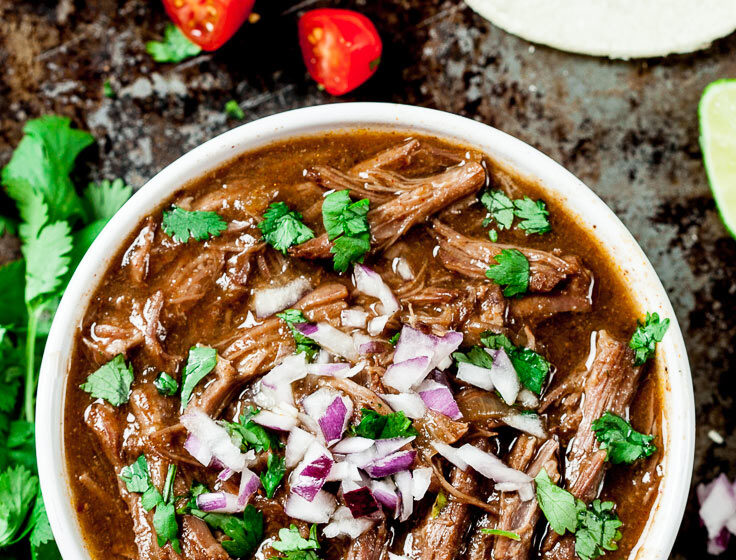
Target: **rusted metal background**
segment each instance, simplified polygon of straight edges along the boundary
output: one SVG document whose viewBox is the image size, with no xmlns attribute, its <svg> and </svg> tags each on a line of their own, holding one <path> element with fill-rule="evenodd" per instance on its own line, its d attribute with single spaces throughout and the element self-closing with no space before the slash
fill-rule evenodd
<svg viewBox="0 0 736 560">
<path fill-rule="evenodd" d="M 53 112 L 71 116 L 78 126 L 91 130 L 98 140 L 98 152 L 90 155 L 79 171 L 79 180 L 120 177 L 138 187 L 169 162 L 204 141 L 240 123 L 226 117 L 222 109 L 228 99 L 237 99 L 249 120 L 297 107 L 336 101 L 306 77 L 296 38 L 296 21 L 302 10 L 325 5 L 355 8 L 371 16 L 385 40 L 385 52 L 379 72 L 368 84 L 341 100 L 380 100 L 422 105 L 466 115 L 499 128 L 539 148 L 578 175 L 606 201 L 632 231 L 652 261 L 670 295 L 685 335 L 694 374 L 698 420 L 695 483 L 712 477 L 721 470 L 736 476 L 736 417 L 733 406 L 736 383 L 736 245 L 719 222 L 702 167 L 698 140 L 697 103 L 704 86 L 717 78 L 736 77 L 736 35 L 725 39 L 697 54 L 642 61 L 611 61 L 563 53 L 513 37 L 484 21 L 457 0 L 376 0 L 312 1 L 261 0 L 256 4 L 261 20 L 247 26 L 218 53 L 202 55 L 178 65 L 155 64 L 145 52 L 144 42 L 161 36 L 166 18 L 158 1 L 130 0 L 0 0 L 0 166 L 8 160 L 26 119 Z M 704 558 L 706 537 L 698 522 L 693 498 L 672 558 Z M 102 97 L 102 83 L 109 79 L 118 96 L 113 100 Z M 720 446 L 706 436 L 713 429 L 726 439 Z"/>
</svg>

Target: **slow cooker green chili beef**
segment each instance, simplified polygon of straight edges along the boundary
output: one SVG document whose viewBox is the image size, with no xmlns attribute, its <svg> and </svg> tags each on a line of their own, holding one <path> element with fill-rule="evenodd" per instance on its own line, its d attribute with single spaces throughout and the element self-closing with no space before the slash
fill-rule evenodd
<svg viewBox="0 0 736 560">
<path fill-rule="evenodd" d="M 533 184 L 503 170 L 482 154 L 434 138 L 381 131 L 357 131 L 282 142 L 241 156 L 183 189 L 142 222 L 109 266 L 78 333 L 65 404 L 65 445 L 75 507 L 94 558 L 291 558 L 412 559 L 625 558 L 635 546 L 655 499 L 661 473 L 661 387 L 651 358 L 668 322 L 639 312 L 616 266 L 555 199 Z"/>
</svg>

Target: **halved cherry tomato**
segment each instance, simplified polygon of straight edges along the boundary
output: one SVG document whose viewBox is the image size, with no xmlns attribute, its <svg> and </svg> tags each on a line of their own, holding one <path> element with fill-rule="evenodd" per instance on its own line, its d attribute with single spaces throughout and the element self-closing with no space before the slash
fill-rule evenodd
<svg viewBox="0 0 736 560">
<path fill-rule="evenodd" d="M 299 20 L 299 40 L 304 60 L 310 75 L 330 93 L 334 95 L 341 95 L 358 87 L 374 74 L 379 64 L 382 51 L 382 42 L 374 25 L 367 17 L 354 11 L 341 9 L 317 9 L 305 13 Z"/>
<path fill-rule="evenodd" d="M 163 0 L 166 11 L 172 20 L 190 40 L 206 51 L 213 51 L 220 47 L 234 34 L 247 18 L 253 7 L 255 0 Z"/>
</svg>

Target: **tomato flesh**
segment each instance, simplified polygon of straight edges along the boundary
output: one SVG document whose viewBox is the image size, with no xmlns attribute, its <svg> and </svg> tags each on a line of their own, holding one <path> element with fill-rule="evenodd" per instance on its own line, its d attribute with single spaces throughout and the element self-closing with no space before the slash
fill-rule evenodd
<svg viewBox="0 0 736 560">
<path fill-rule="evenodd" d="M 206 51 L 214 51 L 230 39 L 251 13 L 255 0 L 163 0 L 166 11 L 172 20 L 190 40 Z"/>
<path fill-rule="evenodd" d="M 305 13 L 299 20 L 299 40 L 305 64 L 312 78 L 333 95 L 341 95 L 350 91 L 361 85 L 376 72 L 382 51 L 382 42 L 374 25 L 367 17 L 355 11 L 340 9 L 317 9 Z"/>
</svg>

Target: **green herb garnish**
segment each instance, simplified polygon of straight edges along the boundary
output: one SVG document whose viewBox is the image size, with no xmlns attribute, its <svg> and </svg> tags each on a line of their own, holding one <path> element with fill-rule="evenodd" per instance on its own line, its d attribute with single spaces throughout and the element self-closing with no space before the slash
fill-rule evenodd
<svg viewBox="0 0 736 560">
<path fill-rule="evenodd" d="M 106 399 L 111 405 L 118 406 L 128 402 L 131 385 L 133 381 L 134 375 L 132 367 L 125 362 L 124 356 L 120 354 L 88 376 L 87 381 L 81 385 L 81 389 L 89 393 L 92 397 Z"/>
<path fill-rule="evenodd" d="M 578 514 L 581 510 L 578 500 L 569 492 L 553 483 L 544 468 L 543 468 L 535 478 L 537 500 L 541 509 L 554 532 L 562 536 L 566 531 L 575 532 L 578 526 Z M 583 504 L 582 509 L 586 508 Z"/>
<path fill-rule="evenodd" d="M 245 113 L 239 105 L 237 101 L 233 100 L 229 100 L 225 105 L 224 109 L 227 116 L 237 120 L 241 120 L 245 118 Z"/>
<path fill-rule="evenodd" d="M 329 240 L 333 242 L 331 252 L 334 256 L 334 269 L 339 272 L 345 272 L 350 264 L 363 261 L 364 256 L 370 249 L 370 230 L 367 218 L 370 202 L 367 198 L 354 202 L 350 198 L 349 191 L 344 190 L 331 193 L 324 198 L 322 209 L 323 221 Z"/>
<path fill-rule="evenodd" d="M 271 246 L 285 254 L 289 247 L 305 242 L 314 237 L 314 232 L 304 224 L 302 215 L 298 212 L 291 210 L 285 202 L 276 202 L 270 204 L 264 215 L 264 220 L 257 225 L 261 229 L 264 240 Z"/>
<path fill-rule="evenodd" d="M 510 229 L 516 216 L 520 220 L 517 226 L 528 234 L 543 234 L 551 230 L 548 218 L 549 213 L 543 200 L 534 201 L 526 195 L 521 199 L 511 200 L 506 194 L 499 190 L 490 190 L 483 193 L 481 197 L 481 203 L 485 206 L 489 213 L 482 223 L 486 227 L 495 222 L 499 230 Z M 497 234 L 491 237 L 491 241 L 496 242 Z"/>
<path fill-rule="evenodd" d="M 661 342 L 669 326 L 670 320 L 667 318 L 660 320 L 658 313 L 647 313 L 643 323 L 638 322 L 636 330 L 633 335 L 629 345 L 635 352 L 635 364 L 639 366 L 643 364 L 654 355 L 656 347 L 656 343 Z"/>
<path fill-rule="evenodd" d="M 106 79 L 103 83 L 103 96 L 110 99 L 114 99 L 116 97 L 116 93 L 115 92 L 110 81 Z"/>
<path fill-rule="evenodd" d="M 443 492 L 439 492 L 436 497 L 432 507 L 431 514 L 431 518 L 435 519 L 439 516 L 442 510 L 448 503 L 447 496 Z"/>
<path fill-rule="evenodd" d="M 154 381 L 154 385 L 160 394 L 166 396 L 173 396 L 178 391 L 179 385 L 176 379 L 163 371 Z"/>
<path fill-rule="evenodd" d="M 491 190 L 483 193 L 481 197 L 481 202 L 489 212 L 489 216 L 484 220 L 483 225 L 487 227 L 491 222 L 495 221 L 499 230 L 510 229 L 513 222 L 514 216 L 514 205 L 512 201 L 506 194 L 499 190 Z"/>
<path fill-rule="evenodd" d="M 171 23 L 167 23 L 164 33 L 164 38 L 162 42 L 156 41 L 150 41 L 146 43 L 146 50 L 156 62 L 168 63 L 166 62 L 177 63 L 196 55 L 201 52 L 201 47 L 193 43 L 182 33 L 180 29 Z"/>
<path fill-rule="evenodd" d="M 239 422 L 221 421 L 221 425 L 223 425 L 235 442 L 244 451 L 252 449 L 259 453 L 271 449 L 277 449 L 281 447 L 281 442 L 277 436 L 262 426 L 253 422 L 252 417 L 256 415 L 259 411 L 253 407 L 249 407 L 240 414 Z"/>
<path fill-rule="evenodd" d="M 275 315 L 287 323 L 294 339 L 296 346 L 295 353 L 305 353 L 307 360 L 311 361 L 320 350 L 320 346 L 310 338 L 304 335 L 295 328 L 295 325 L 309 322 L 301 310 L 293 309 L 288 309 Z"/>
<path fill-rule="evenodd" d="M 261 481 L 266 492 L 267 498 L 271 499 L 282 480 L 286 471 L 284 458 L 274 453 L 269 453 L 266 470 L 260 474 Z"/>
<path fill-rule="evenodd" d="M 187 362 L 182 374 L 181 409 L 183 411 L 190 399 L 194 389 L 199 382 L 214 369 L 217 363 L 217 353 L 215 349 L 207 347 L 201 346 L 190 348 Z"/>
<path fill-rule="evenodd" d="M 394 335 L 393 334 L 389 340 L 389 343 L 394 346 L 398 343 L 400 336 L 401 333 L 400 332 L 396 332 Z"/>
<path fill-rule="evenodd" d="M 529 262 L 522 252 L 517 249 L 503 249 L 500 254 L 493 257 L 498 264 L 494 265 L 490 265 L 486 272 L 486 276 L 493 281 L 504 288 L 503 292 L 504 296 L 509 297 L 525 294 L 528 289 L 530 273 L 530 267 Z"/>
<path fill-rule="evenodd" d="M 601 417 L 593 422 L 591 427 L 600 443 L 600 449 L 607 449 L 607 460 L 615 464 L 625 463 L 630 464 L 638 459 L 651 456 L 658 448 L 650 442 L 654 439 L 654 435 L 646 435 L 636 431 L 628 421 L 610 412 L 605 412 Z"/>
<path fill-rule="evenodd" d="M 104 180 L 99 183 L 90 183 L 85 190 L 83 194 L 82 204 L 86 213 L 88 222 L 93 222 L 99 220 L 109 220 L 123 205 L 128 200 L 132 194 L 132 187 L 126 185 L 122 179 L 119 178 L 112 181 Z"/>
<path fill-rule="evenodd" d="M 241 518 L 235 515 L 205 513 L 198 510 L 192 510 L 192 514 L 202 519 L 211 527 L 223 532 L 228 538 L 220 542 L 223 547 L 233 558 L 242 558 L 247 557 L 255 551 L 263 539 L 263 515 L 251 505 L 247 505 Z"/>
<path fill-rule="evenodd" d="M 176 241 L 182 243 L 187 243 L 190 238 L 200 241 L 219 236 L 227 227 L 227 223 L 215 212 L 207 211 L 188 211 L 173 205 L 171 210 L 163 211 L 162 227 L 165 233 L 171 237 Z"/>
<path fill-rule="evenodd" d="M 398 437 L 410 437 L 418 435 L 411 422 L 402 411 L 392 413 L 385 415 L 380 414 L 370 409 L 361 408 L 361 422 L 356 426 L 351 427 L 352 435 L 373 439 L 386 439 Z"/>
<path fill-rule="evenodd" d="M 524 195 L 523 199 L 518 199 L 514 201 L 515 211 L 515 215 L 521 220 L 518 225 L 520 229 L 524 230 L 527 235 L 534 234 L 543 234 L 549 232 L 551 228 L 548 219 L 549 213 L 543 200 L 539 200 L 535 201 Z"/>
<path fill-rule="evenodd" d="M 502 348 L 506 351 L 523 386 L 535 393 L 539 395 L 547 379 L 548 374 L 551 368 L 551 364 L 542 356 L 536 352 L 528 348 L 514 346 L 506 335 L 486 331 L 481 336 L 481 342 L 489 348 L 494 349 Z"/>
<path fill-rule="evenodd" d="M 320 545 L 317 538 L 317 528 L 315 524 L 311 526 L 308 540 L 303 538 L 299 532 L 298 528 L 293 524 L 288 528 L 283 528 L 278 531 L 279 540 L 272 543 L 271 547 L 285 555 L 278 558 L 285 558 L 289 560 L 319 560 L 317 553 L 313 551 L 320 549 Z"/>
<path fill-rule="evenodd" d="M 481 533 L 498 536 L 502 537 L 509 538 L 516 541 L 520 541 L 521 539 L 520 534 L 510 531 L 496 529 L 480 528 Z"/>
</svg>

